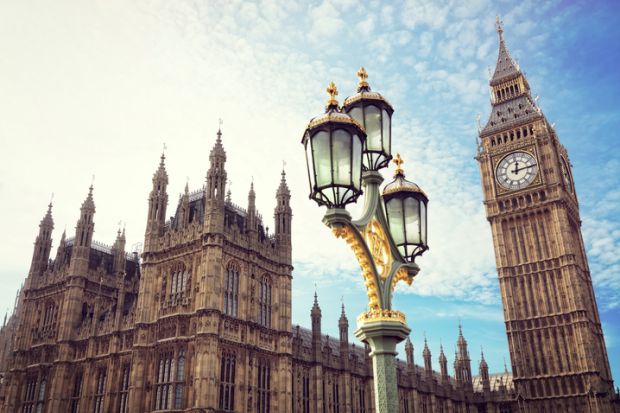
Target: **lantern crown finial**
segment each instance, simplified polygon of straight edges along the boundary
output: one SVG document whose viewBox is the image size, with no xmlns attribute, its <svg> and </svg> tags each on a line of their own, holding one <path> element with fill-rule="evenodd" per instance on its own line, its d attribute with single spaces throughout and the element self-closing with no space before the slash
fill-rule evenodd
<svg viewBox="0 0 620 413">
<path fill-rule="evenodd" d="M 333 108 L 334 107 L 338 108 L 338 102 L 336 99 L 337 94 L 338 96 L 338 91 L 336 86 L 334 82 L 330 82 L 329 86 L 327 87 L 326 91 L 329 95 L 330 96 L 327 102 L 327 109 Z"/>
<path fill-rule="evenodd" d="M 364 90 L 370 90 L 369 85 L 367 81 L 368 75 L 366 69 L 362 66 L 357 73 L 357 75 L 359 79 L 358 88 L 358 92 Z"/>
<path fill-rule="evenodd" d="M 404 177 L 405 175 L 404 171 L 402 168 L 402 164 L 405 163 L 400 154 L 401 153 L 397 153 L 396 157 L 391 161 L 395 164 L 396 164 L 396 171 L 395 169 L 394 177 L 398 176 L 400 175 Z"/>
</svg>

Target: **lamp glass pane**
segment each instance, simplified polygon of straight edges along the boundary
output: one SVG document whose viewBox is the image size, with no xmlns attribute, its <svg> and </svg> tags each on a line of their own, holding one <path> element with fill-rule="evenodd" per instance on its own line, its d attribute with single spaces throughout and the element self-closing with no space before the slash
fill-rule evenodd
<svg viewBox="0 0 620 413">
<path fill-rule="evenodd" d="M 427 238 L 427 210 L 426 206 L 424 202 L 420 202 L 421 218 L 421 226 L 422 242 L 424 245 L 428 245 Z"/>
<path fill-rule="evenodd" d="M 348 112 L 349 115 L 354 119 L 363 127 L 364 127 L 364 122 L 362 109 L 359 107 L 355 107 Z"/>
<path fill-rule="evenodd" d="M 366 107 L 365 108 L 365 127 L 367 135 L 367 139 L 366 141 L 368 150 L 378 151 L 382 150 L 381 135 L 381 131 L 382 127 L 381 122 L 381 111 L 375 106 L 371 105 Z"/>
<path fill-rule="evenodd" d="M 405 238 L 403 216 L 403 204 L 401 199 L 397 198 L 394 198 L 387 202 L 386 207 L 388 219 L 389 229 L 394 241 L 396 245 L 399 245 L 405 243 Z"/>
<path fill-rule="evenodd" d="M 383 148 L 385 153 L 390 154 L 391 150 L 391 144 L 390 146 L 391 141 L 390 124 L 391 121 L 387 111 L 383 109 L 382 114 L 383 114 L 382 119 L 383 142 Z"/>
<path fill-rule="evenodd" d="M 419 201 L 412 197 L 408 197 L 404 200 L 405 210 L 405 222 L 407 237 L 407 243 L 412 244 L 420 244 L 420 230 L 419 207 Z"/>
<path fill-rule="evenodd" d="M 313 160 L 310 141 L 307 141 L 306 146 L 305 144 L 306 159 L 309 181 L 311 189 L 312 191 L 315 184 L 315 178 L 314 171 Z"/>
<path fill-rule="evenodd" d="M 332 133 L 332 151 L 334 175 L 334 183 L 337 184 L 350 186 L 351 184 L 351 135 L 344 130 L 338 129 Z"/>
<path fill-rule="evenodd" d="M 359 190 L 361 186 L 361 167 L 362 147 L 361 140 L 358 135 L 353 135 L 352 170 L 352 182 L 355 189 Z"/>
<path fill-rule="evenodd" d="M 316 180 L 316 185 L 320 187 L 328 185 L 332 182 L 331 170 L 330 147 L 329 133 L 325 131 L 320 131 L 312 138 L 313 156 L 315 166 Z"/>
</svg>

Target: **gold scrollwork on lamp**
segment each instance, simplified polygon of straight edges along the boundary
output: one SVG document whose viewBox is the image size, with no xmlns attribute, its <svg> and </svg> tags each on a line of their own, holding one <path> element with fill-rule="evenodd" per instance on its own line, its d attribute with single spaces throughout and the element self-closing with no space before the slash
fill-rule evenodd
<svg viewBox="0 0 620 413">
<path fill-rule="evenodd" d="M 371 259 L 366 253 L 364 248 L 360 243 L 358 239 L 355 235 L 352 228 L 348 226 L 331 228 L 333 233 L 337 238 L 343 238 L 350 246 L 354 253 L 362 271 L 364 282 L 369 300 L 369 307 L 373 310 L 380 310 L 378 292 L 378 286 L 377 286 L 373 275 Z"/>
<path fill-rule="evenodd" d="M 388 238 L 384 230 L 377 219 L 373 218 L 367 225 L 364 231 L 364 236 L 369 249 L 372 255 L 379 277 L 384 281 L 388 275 L 392 262 Z"/>
</svg>

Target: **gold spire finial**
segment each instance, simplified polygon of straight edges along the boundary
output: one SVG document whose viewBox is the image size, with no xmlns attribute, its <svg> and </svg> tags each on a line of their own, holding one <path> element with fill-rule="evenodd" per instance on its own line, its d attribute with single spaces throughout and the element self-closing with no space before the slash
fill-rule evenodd
<svg viewBox="0 0 620 413">
<path fill-rule="evenodd" d="M 369 85 L 367 81 L 368 75 L 366 69 L 362 66 L 359 71 L 358 70 L 357 75 L 359 79 L 358 87 L 360 88 L 369 87 Z"/>
<path fill-rule="evenodd" d="M 326 91 L 330 96 L 330 97 L 327 103 L 327 106 L 338 106 L 338 102 L 335 97 L 338 95 L 338 91 L 336 86 L 334 82 L 330 82 L 329 86 L 327 87 Z"/>
<path fill-rule="evenodd" d="M 396 157 L 391 161 L 397 165 L 395 166 L 397 166 L 395 171 L 394 176 L 400 175 L 404 176 L 404 171 L 401 166 L 405 162 L 401 157 L 400 153 L 397 153 Z"/>
</svg>

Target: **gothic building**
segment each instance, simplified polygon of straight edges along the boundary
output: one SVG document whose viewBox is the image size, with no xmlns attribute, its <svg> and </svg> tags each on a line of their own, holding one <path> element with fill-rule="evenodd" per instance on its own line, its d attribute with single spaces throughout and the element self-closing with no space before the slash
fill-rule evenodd
<svg viewBox="0 0 620 413">
<path fill-rule="evenodd" d="M 481 130 L 477 157 L 481 172 L 485 206 L 492 233 L 518 405 L 524 412 L 611 412 L 614 395 L 613 383 L 582 236 L 578 200 L 572 176 L 569 157 L 555 130 L 532 98 L 526 77 L 508 53 L 501 24 L 498 18 L 499 54 L 495 71 L 490 81 L 492 93 L 492 107 L 488 122 Z"/>
<path fill-rule="evenodd" d="M 270 234 L 255 206 L 256 193 L 251 185 L 246 209 L 234 204 L 226 190 L 226 154 L 218 131 L 203 189 L 181 195 L 172 216 L 168 219 L 168 177 L 163 154 L 154 175 L 148 205 L 143 257 L 126 252 L 124 229 L 111 246 L 94 241 L 95 205 L 92 185 L 81 207 L 74 237 L 62 236 L 54 259 L 50 259 L 54 224 L 51 203 L 39 227 L 30 272 L 18 297 L 13 315 L 1 331 L 0 370 L 3 374 L 0 395 L 1 412 L 166 412 L 291 412 L 308 413 L 373 412 L 372 369 L 368 347 L 349 343 L 349 326 L 343 305 L 337 339 L 321 334 L 321 311 L 316 294 L 311 313 L 311 329 L 291 325 L 291 222 L 290 193 L 284 172 L 276 192 L 274 232 Z M 415 366 L 411 341 L 406 344 L 406 360 L 398 363 L 401 411 L 410 412 L 510 411 L 513 389 L 509 372 L 491 375 L 482 355 L 479 376 L 474 378 L 466 340 L 459 330 L 454 376 L 450 378 L 443 348 L 439 358 L 441 373 L 433 371 L 430 349 L 424 346 L 424 368 Z"/>
<path fill-rule="evenodd" d="M 374 413 L 372 366 L 367 346 L 349 343 L 349 326 L 344 307 L 338 322 L 339 338 L 322 334 L 322 314 L 316 294 L 310 313 L 311 328 L 291 324 L 292 252 L 291 248 L 292 214 L 289 189 L 283 172 L 275 194 L 274 230 L 271 234 L 255 206 L 256 194 L 251 185 L 246 207 L 235 205 L 227 188 L 226 155 L 220 130 L 210 154 L 205 186 L 190 193 L 188 186 L 169 212 L 168 175 L 163 154 L 155 172 L 148 201 L 143 255 L 126 251 L 125 231 L 120 229 L 112 246 L 93 240 L 96 210 L 92 185 L 81 207 L 74 235 L 63 234 L 53 258 L 51 237 L 54 226 L 51 204 L 40 224 L 30 269 L 11 316 L 0 329 L 0 413 L 110 412 Z M 434 371 L 431 351 L 425 342 L 421 366 L 415 365 L 412 341 L 405 341 L 405 360 L 397 362 L 400 413 L 506 413 L 525 407 L 529 411 L 585 411 L 605 411 L 614 393 L 578 225 L 578 211 L 568 167 L 565 151 L 531 100 L 526 80 L 510 60 L 501 37 L 497 76 L 492 82 L 496 96 L 494 111 L 482 134 L 478 157 L 485 187 L 485 202 L 493 229 L 515 381 L 508 371 L 490 375 L 483 353 L 476 372 L 460 325 L 452 376 L 442 346 L 438 355 L 439 371 Z M 524 168 L 527 182 L 506 183 L 492 178 L 496 169 L 509 177 Z M 543 351 L 543 346 L 559 348 L 553 355 Z"/>
</svg>

